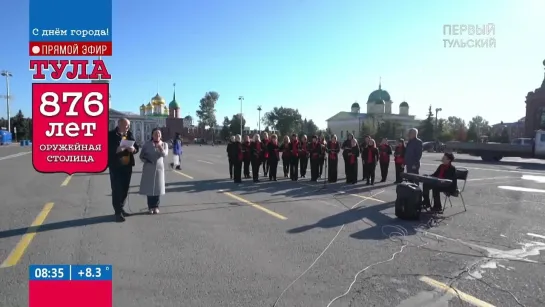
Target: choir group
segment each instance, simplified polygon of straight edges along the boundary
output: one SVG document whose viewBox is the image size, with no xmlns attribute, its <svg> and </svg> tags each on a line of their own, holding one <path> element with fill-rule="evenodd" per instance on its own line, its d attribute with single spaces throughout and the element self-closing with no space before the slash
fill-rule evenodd
<svg viewBox="0 0 545 307">
<path fill-rule="evenodd" d="M 396 183 L 402 182 L 400 176 L 404 169 L 405 142 L 401 138 L 393 151 L 387 139 L 383 139 L 379 146 L 370 136 L 366 136 L 362 144 L 358 144 L 357 140 L 351 135 L 340 145 L 335 134 L 328 142 L 322 137 L 312 136 L 310 143 L 305 134 L 300 140 L 295 133 L 290 137 L 286 135 L 280 143 L 276 134 L 269 135 L 264 131 L 262 140 L 259 134 L 254 135 L 253 139 L 246 135 L 243 141 L 241 135 L 233 136 L 227 146 L 227 153 L 229 161 L 229 173 L 235 183 L 241 183 L 243 178 L 252 178 L 254 182 L 259 182 L 260 167 L 265 175 L 271 181 L 277 181 L 277 170 L 279 161 L 282 161 L 284 178 L 289 178 L 293 181 L 297 181 L 299 177 L 306 178 L 308 165 L 310 161 L 310 180 L 315 182 L 325 175 L 329 183 L 337 182 L 339 155 L 341 153 L 344 163 L 347 184 L 355 184 L 358 180 L 358 160 L 361 159 L 363 176 L 363 180 L 369 185 L 374 185 L 376 165 L 380 164 L 381 182 L 386 182 L 390 160 L 393 153 L 395 163 Z M 327 170 L 327 174 L 323 174 L 324 166 Z"/>
</svg>

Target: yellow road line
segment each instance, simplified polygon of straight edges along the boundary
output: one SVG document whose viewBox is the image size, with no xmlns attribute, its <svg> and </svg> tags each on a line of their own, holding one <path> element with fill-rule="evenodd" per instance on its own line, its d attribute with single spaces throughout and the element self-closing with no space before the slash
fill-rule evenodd
<svg viewBox="0 0 545 307">
<path fill-rule="evenodd" d="M 229 192 L 222 192 L 226 195 L 241 202 L 251 206 L 268 214 L 279 219 L 283 220 L 287 220 L 287 218 L 286 217 L 268 209 L 264 207 L 247 200 L 240 197 Z"/>
<path fill-rule="evenodd" d="M 62 182 L 61 187 L 67 186 L 69 183 L 72 177 L 72 175 L 68 175 L 70 176 L 67 176 L 65 180 Z"/>
<path fill-rule="evenodd" d="M 176 170 L 174 170 L 174 172 L 180 175 L 190 179 L 194 179 L 194 178 L 188 175 Z"/>
<path fill-rule="evenodd" d="M 495 307 L 494 305 L 490 304 L 472 296 L 461 291 L 446 284 L 437 281 L 425 276 L 418 278 L 423 282 L 437 289 L 442 290 L 450 294 L 458 297 L 462 300 L 474 306 L 481 307 Z"/>
<path fill-rule="evenodd" d="M 19 261 L 37 233 L 37 231 L 43 223 L 55 204 L 51 202 L 52 203 L 46 203 L 42 210 L 35 219 L 29 228 L 28 228 L 26 233 L 21 239 L 6 259 L 0 266 L 0 268 L 5 268 L 15 266 Z"/>
</svg>

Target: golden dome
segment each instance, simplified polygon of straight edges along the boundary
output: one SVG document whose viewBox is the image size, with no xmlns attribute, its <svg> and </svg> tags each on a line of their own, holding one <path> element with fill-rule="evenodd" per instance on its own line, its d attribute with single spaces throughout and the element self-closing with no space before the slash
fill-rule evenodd
<svg viewBox="0 0 545 307">
<path fill-rule="evenodd" d="M 152 104 L 150 103 L 148 103 L 145 107 L 146 110 L 152 110 L 153 108 Z"/>
<path fill-rule="evenodd" d="M 140 106 L 140 110 L 145 110 L 145 106 L 146 108 L 145 104 L 143 104 Z"/>
<path fill-rule="evenodd" d="M 164 99 L 158 93 L 151 99 L 151 103 L 156 106 L 157 105 L 165 105 L 166 103 Z"/>
</svg>

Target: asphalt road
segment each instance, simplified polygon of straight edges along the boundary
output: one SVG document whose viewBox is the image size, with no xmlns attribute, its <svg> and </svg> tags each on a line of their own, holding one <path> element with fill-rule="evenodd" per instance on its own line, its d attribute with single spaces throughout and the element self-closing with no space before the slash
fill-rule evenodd
<svg viewBox="0 0 545 307">
<path fill-rule="evenodd" d="M 403 222 L 394 217 L 395 186 L 388 184 L 346 186 L 342 183 L 330 185 L 286 181 L 234 184 L 229 180 L 224 146 L 216 147 L 191 145 L 184 148 L 182 172 L 168 171 L 167 176 L 167 193 L 161 200 L 161 215 L 151 216 L 140 214 L 146 207 L 144 197 L 137 195 L 141 165 L 135 166 L 128 209 L 136 214 L 123 223 L 113 223 L 108 173 L 90 175 L 38 174 L 33 169 L 29 149 L 20 147 L 0 148 L 0 264 L 0 306 L 27 306 L 28 286 L 28 264 L 112 264 L 114 272 L 114 307 L 221 306 L 252 307 L 271 306 L 389 306 L 545 306 L 545 252 L 544 200 L 545 166 L 541 161 L 525 162 L 515 159 L 491 165 L 464 155 L 455 165 L 469 168 L 469 179 L 464 195 L 468 211 L 464 213 L 460 199 L 453 199 L 454 207 L 448 207 L 441 219 L 425 215 L 419 223 Z M 440 155 L 424 154 L 422 173 L 431 173 L 437 166 Z M 28 228 L 37 217 L 45 218 L 41 227 Z M 393 181 L 393 167 L 388 182 Z M 395 234 L 404 232 L 403 238 Z"/>
</svg>

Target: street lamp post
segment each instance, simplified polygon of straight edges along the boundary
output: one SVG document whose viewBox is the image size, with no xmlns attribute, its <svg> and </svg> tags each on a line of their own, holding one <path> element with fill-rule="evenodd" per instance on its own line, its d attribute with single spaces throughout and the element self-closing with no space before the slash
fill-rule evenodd
<svg viewBox="0 0 545 307">
<path fill-rule="evenodd" d="M 435 127 L 434 131 L 435 141 L 435 147 L 434 145 L 436 152 L 437 150 L 438 136 L 439 136 L 437 132 L 438 126 L 438 114 L 441 110 L 442 112 L 442 108 L 436 108 L 435 111 Z"/>
<path fill-rule="evenodd" d="M 261 115 L 260 115 L 262 110 L 261 106 L 258 106 L 257 111 L 258 109 L 258 130 L 260 135 L 261 133 L 260 125 L 261 123 Z"/>
<path fill-rule="evenodd" d="M 243 96 L 239 96 L 239 98 L 238 98 L 240 102 L 240 127 L 241 125 L 240 131 L 241 137 L 243 134 L 243 122 L 242 107 L 244 98 Z"/>
<path fill-rule="evenodd" d="M 5 98 L 6 98 L 7 118 L 8 132 L 11 133 L 11 121 L 10 116 L 11 118 L 10 111 L 10 97 L 11 99 L 10 92 L 10 87 L 9 78 L 13 76 L 11 72 L 4 70 L 0 73 L 6 80 L 6 94 Z"/>
<path fill-rule="evenodd" d="M 438 126 L 438 114 L 441 110 L 442 112 L 442 108 L 436 108 L 435 111 L 435 130 L 437 130 Z M 437 138 L 437 135 L 436 136 Z"/>
</svg>

